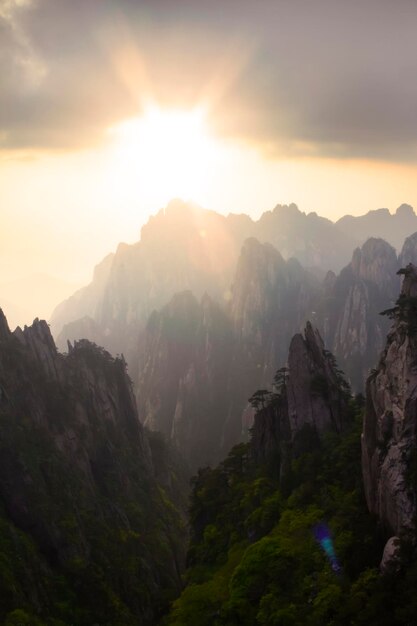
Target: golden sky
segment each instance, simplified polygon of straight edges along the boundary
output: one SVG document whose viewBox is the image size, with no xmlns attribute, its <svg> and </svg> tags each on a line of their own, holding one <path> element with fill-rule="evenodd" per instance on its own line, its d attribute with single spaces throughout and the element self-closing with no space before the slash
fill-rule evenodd
<svg viewBox="0 0 417 626">
<path fill-rule="evenodd" d="M 312 211 L 336 220 L 345 213 L 358 214 L 380 207 L 394 209 L 404 201 L 417 207 L 417 84 L 414 79 L 417 67 L 417 4 L 412 0 L 351 0 L 291 0 L 224 0 L 220 3 L 182 0 L 0 0 L 0 282 L 41 271 L 80 284 L 90 279 L 93 265 L 122 241 L 137 241 L 140 226 L 175 195 L 223 213 L 246 212 L 255 218 L 278 203 L 296 202 L 302 211 Z"/>
</svg>

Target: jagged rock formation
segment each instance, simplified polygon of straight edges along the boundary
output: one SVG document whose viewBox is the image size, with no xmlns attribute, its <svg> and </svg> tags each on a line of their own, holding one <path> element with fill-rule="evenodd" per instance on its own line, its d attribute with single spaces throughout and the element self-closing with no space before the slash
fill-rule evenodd
<svg viewBox="0 0 417 626">
<path fill-rule="evenodd" d="M 308 322 L 303 335 L 297 333 L 291 341 L 288 358 L 288 368 L 281 372 L 281 379 L 275 386 L 275 393 L 268 394 L 264 403 L 257 412 L 252 430 L 251 449 L 254 458 L 261 463 L 274 462 L 279 468 L 280 478 L 288 471 L 288 463 L 292 455 L 304 451 L 307 439 L 309 444 L 327 430 L 341 432 L 346 424 L 346 416 L 348 399 L 346 382 L 337 367 L 335 359 L 324 347 L 323 341 L 318 331 Z"/>
<path fill-rule="evenodd" d="M 342 257 L 353 241 L 334 236 L 338 231 L 328 220 L 301 213 L 295 205 L 277 207 L 256 222 L 245 216 L 223 216 L 175 201 L 143 227 L 141 241 L 131 246 L 121 245 L 115 255 L 106 260 L 92 284 L 57 312 L 56 323 L 61 325 L 67 309 L 73 317 L 79 298 L 84 316 L 67 324 L 59 337 L 59 347 L 66 350 L 66 341 L 86 337 L 98 342 L 115 354 L 124 353 L 137 392 L 141 419 L 152 429 L 159 429 L 178 444 L 192 464 L 216 461 L 226 454 L 229 447 L 244 437 L 253 417 L 246 403 L 248 394 L 270 381 L 279 363 L 285 361 L 291 337 L 302 329 L 307 319 L 311 319 L 340 363 L 355 391 L 363 390 L 365 379 L 383 345 L 389 323 L 378 314 L 393 304 L 399 283 L 396 273 L 399 266 L 395 251 L 387 242 L 373 237 L 354 252 L 351 263 L 337 275 L 330 270 L 322 281 L 302 267 L 296 259 L 283 257 L 295 251 L 307 264 L 333 263 L 335 250 L 340 249 Z M 171 323 L 189 328 L 186 344 L 181 347 L 168 337 Z M 405 244 L 403 255 L 413 255 L 413 241 L 411 237 Z M 195 302 L 191 295 L 176 297 L 185 290 L 194 293 Z M 284 250 L 284 256 L 268 241 L 272 241 Z M 205 293 L 209 294 L 205 305 L 198 303 Z"/>
<path fill-rule="evenodd" d="M 320 268 L 325 271 L 331 269 L 337 272 L 346 264 L 357 240 L 352 238 L 351 234 L 336 228 L 330 220 L 322 217 L 313 212 L 306 214 L 300 211 L 294 203 L 287 205 L 278 205 L 272 210 L 264 213 L 256 224 L 252 235 L 262 242 L 268 242 L 278 249 L 285 259 L 295 258 L 306 268 Z"/>
<path fill-rule="evenodd" d="M 337 272 L 347 262 L 355 243 L 350 237 L 338 231 L 332 222 L 313 213 L 306 215 L 294 205 L 284 206 L 279 205 L 272 211 L 268 211 L 256 222 L 244 215 L 230 215 L 226 217 L 176 200 L 171 202 L 142 228 L 140 242 L 132 245 L 121 244 L 115 255 L 109 255 L 96 269 L 92 283 L 58 306 L 52 317 L 51 324 L 60 349 L 66 349 L 67 331 L 61 332 L 66 325 L 87 316 L 95 321 L 105 339 L 105 347 L 113 353 L 128 353 L 133 337 L 137 338 L 152 311 L 165 305 L 175 293 L 189 289 L 199 298 L 206 292 L 219 302 L 227 302 L 230 296 L 229 290 L 242 244 L 249 237 L 255 237 L 263 243 L 268 242 L 278 248 L 286 259 L 296 256 L 306 267 L 317 266 L 325 271 L 331 268 Z M 89 330 L 81 326 L 80 332 Z"/>
<path fill-rule="evenodd" d="M 88 315 L 95 321 L 105 340 L 104 346 L 114 354 L 123 352 L 130 363 L 130 347 L 136 344 L 139 336 L 153 310 L 161 308 L 177 293 L 189 289 L 199 298 L 207 291 L 218 300 L 223 301 L 229 297 L 229 287 L 240 247 L 252 222 L 247 216 L 235 216 L 230 220 L 212 211 L 206 211 L 177 200 L 171 202 L 142 228 L 140 242 L 131 245 L 120 244 L 115 255 L 108 259 L 98 278 L 94 278 L 91 284 L 57 309 L 51 320 L 54 335 L 59 337 L 59 348 L 65 350 L 67 337 L 61 330 L 67 324 Z"/>
<path fill-rule="evenodd" d="M 159 322 L 149 324 L 139 351 L 142 355 L 137 367 L 137 376 L 141 417 L 149 427 L 162 430 L 190 455 L 195 453 L 194 460 L 212 461 L 221 458 L 233 444 L 240 440 L 252 423 L 253 411 L 247 409 L 247 397 L 256 389 L 269 384 L 279 364 L 285 362 L 291 337 L 302 329 L 307 319 L 312 318 L 346 373 L 355 391 L 363 390 L 365 379 L 383 346 L 390 322 L 379 313 L 393 304 L 399 284 L 397 258 L 393 247 L 379 239 L 371 239 L 355 251 L 351 263 L 337 276 L 330 271 L 321 284 L 294 259 L 286 261 L 274 247 L 250 238 L 243 245 L 231 291 L 230 305 L 210 328 L 211 340 L 224 347 L 210 352 L 210 367 L 216 369 L 216 359 L 220 359 L 222 370 L 221 382 L 215 387 L 196 374 L 207 360 L 200 339 L 193 329 L 203 326 L 196 321 L 203 313 L 197 313 L 198 305 L 191 295 L 173 300 L 160 316 L 155 314 L 150 318 Z M 177 347 L 169 353 L 162 339 L 167 332 L 164 328 L 172 317 L 185 328 L 189 328 L 186 363 L 182 366 Z M 194 420 L 205 434 L 202 440 L 190 435 Z M 227 325 L 228 340 L 221 338 Z M 182 434 L 174 425 L 181 422 Z M 203 455 L 204 438 L 208 444 Z M 209 424 L 209 429 L 201 427 L 203 423 Z M 199 405 L 197 398 L 205 398 Z"/>
<path fill-rule="evenodd" d="M 398 263 L 400 267 L 404 267 L 411 263 L 417 266 L 417 231 L 405 239 L 404 244 L 398 259 Z"/>
<path fill-rule="evenodd" d="M 200 298 L 205 291 L 220 301 L 228 298 L 228 290 L 243 241 L 253 236 L 263 243 L 270 243 L 277 248 L 285 259 L 296 258 L 307 268 L 319 268 L 323 273 L 331 269 L 337 273 L 346 265 L 354 247 L 365 242 L 370 237 L 381 237 L 399 250 L 406 236 L 417 230 L 417 218 L 409 205 L 400 206 L 392 216 L 386 208 L 358 217 L 346 216 L 335 224 L 313 212 L 308 214 L 301 212 L 295 204 L 277 206 L 271 211 L 265 212 L 257 222 L 244 215 L 231 215 L 227 217 L 175 200 L 162 210 L 142 228 L 140 242 L 132 245 L 121 244 L 115 255 L 109 255 L 96 269 L 92 283 L 58 306 L 51 319 L 54 336 L 59 338 L 58 347 L 65 350 L 67 337 L 61 333 L 65 325 L 87 316 L 97 323 L 105 339 L 105 346 L 114 353 L 127 352 L 130 337 L 142 330 L 152 310 L 164 306 L 175 293 L 190 289 Z"/>
<path fill-rule="evenodd" d="M 231 398 L 231 403 L 225 428 L 228 442 L 236 443 L 242 436 L 242 426 L 250 427 L 251 419 L 245 424 L 245 410 L 248 394 L 268 384 L 272 378 L 279 364 L 285 360 L 292 336 L 301 330 L 315 309 L 321 293 L 319 281 L 302 267 L 295 259 L 284 260 L 280 253 L 269 244 L 260 244 L 256 239 L 249 239 L 243 245 L 232 289 L 233 295 L 230 308 L 235 338 L 233 351 L 229 389 Z"/>
<path fill-rule="evenodd" d="M 29 327 L 11 332 L 0 310 L 0 484 L 2 545 L 0 622 L 4 622 L 6 613 L 18 608 L 66 623 L 90 624 L 95 623 L 153 624 L 166 598 L 179 590 L 182 555 L 180 518 L 156 479 L 155 457 L 139 420 L 125 362 L 121 359 L 114 359 L 102 349 L 84 340 L 71 346 L 67 356 L 58 353 L 46 322 L 37 320 Z"/>
<path fill-rule="evenodd" d="M 387 339 L 386 346 L 376 368 L 367 380 L 367 399 L 362 441 L 362 464 L 366 497 L 369 509 L 378 516 L 386 532 L 401 536 L 408 533 L 415 533 L 417 508 L 416 485 L 417 372 L 416 368 L 417 350 L 417 268 L 410 264 L 406 269 L 400 297 L 388 315 L 394 320 Z"/>
<path fill-rule="evenodd" d="M 396 274 L 399 267 L 395 250 L 387 243 L 381 239 L 370 238 L 362 247 L 355 250 L 350 265 L 345 268 L 336 279 L 327 277 L 326 295 L 321 305 L 318 323 L 323 333 L 326 343 L 331 349 L 349 378 L 354 389 L 359 390 L 363 389 L 365 379 L 383 347 L 389 324 L 385 318 L 381 318 L 380 312 L 393 304 L 399 287 L 399 280 Z"/>
<path fill-rule="evenodd" d="M 225 312 L 205 294 L 200 304 L 190 292 L 178 293 L 167 306 L 151 315 L 138 350 L 138 404 L 141 418 L 148 427 L 162 431 L 176 443 L 194 467 L 220 460 L 235 442 L 240 440 L 251 423 L 250 416 L 245 416 L 248 394 L 259 386 L 269 381 L 288 350 L 289 338 L 303 326 L 313 306 L 320 284 L 294 260 L 285 261 L 270 244 L 260 244 L 256 239 L 249 239 L 244 244 L 233 285 L 230 306 Z"/>
</svg>

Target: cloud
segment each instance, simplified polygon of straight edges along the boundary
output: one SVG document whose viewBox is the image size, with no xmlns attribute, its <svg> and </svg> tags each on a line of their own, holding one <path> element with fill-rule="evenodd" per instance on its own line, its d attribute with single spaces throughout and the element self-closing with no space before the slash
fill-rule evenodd
<svg viewBox="0 0 417 626">
<path fill-rule="evenodd" d="M 105 129 L 123 119 L 139 114 L 147 99 L 152 98 L 168 106 L 194 106 L 204 99 L 211 109 L 211 121 L 218 134 L 251 142 L 273 156 L 327 156 L 415 161 L 417 157 L 417 37 L 417 6 L 414 0 L 368 0 L 347 2 L 340 0 L 262 0 L 223 0 L 222 4 L 199 0 L 135 0 L 34 0 L 30 2 L 5 2 L 0 13 L 0 75 L 4 78 L 0 95 L 0 146 L 4 148 L 68 149 L 94 145 L 105 137 Z"/>
</svg>

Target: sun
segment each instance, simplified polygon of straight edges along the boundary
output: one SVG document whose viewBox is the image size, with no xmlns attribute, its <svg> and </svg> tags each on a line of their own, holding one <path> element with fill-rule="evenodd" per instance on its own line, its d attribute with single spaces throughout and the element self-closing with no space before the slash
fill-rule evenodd
<svg viewBox="0 0 417 626">
<path fill-rule="evenodd" d="M 127 120 L 111 129 L 114 143 L 113 148 L 118 164 L 118 170 L 123 181 L 130 180 L 131 185 L 140 185 L 141 193 L 157 194 L 161 201 L 167 201 L 173 197 L 180 197 L 200 202 L 204 200 L 204 195 L 210 179 L 210 171 L 219 149 L 214 138 L 209 135 L 206 120 L 206 111 L 202 108 L 187 110 L 164 109 L 153 106 L 147 109 L 141 117 Z"/>
</svg>

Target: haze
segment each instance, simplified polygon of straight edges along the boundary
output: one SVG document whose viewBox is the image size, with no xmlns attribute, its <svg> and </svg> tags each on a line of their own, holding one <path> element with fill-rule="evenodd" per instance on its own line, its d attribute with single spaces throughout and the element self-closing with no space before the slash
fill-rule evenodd
<svg viewBox="0 0 417 626">
<path fill-rule="evenodd" d="M 156 0 L 152 2 L 81 0 L 0 0 L 0 196 L 1 200 L 0 285 L 41 274 L 61 283 L 49 288 L 48 308 L 91 278 L 93 266 L 121 241 L 136 242 L 142 224 L 173 197 L 179 196 L 224 214 L 245 212 L 254 218 L 279 203 L 296 202 L 303 212 L 315 211 L 334 220 L 348 213 L 356 215 L 383 206 L 393 210 L 404 201 L 417 207 L 417 87 L 414 79 L 417 62 L 417 6 L 412 0 L 348 2 L 321 0 L 312 4 L 303 0 L 254 2 L 227 0 L 221 3 Z M 24 313 L 15 319 L 33 315 L 34 297 Z"/>
</svg>

